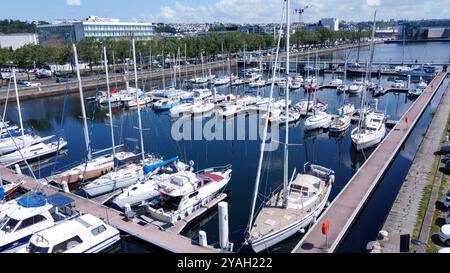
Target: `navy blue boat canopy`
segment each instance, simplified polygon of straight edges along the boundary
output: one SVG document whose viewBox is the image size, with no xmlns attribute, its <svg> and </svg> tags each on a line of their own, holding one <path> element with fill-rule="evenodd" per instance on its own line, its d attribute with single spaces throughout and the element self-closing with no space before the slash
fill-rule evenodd
<svg viewBox="0 0 450 273">
<path fill-rule="evenodd" d="M 46 205 L 46 195 L 42 193 L 36 193 L 25 196 L 19 199 L 17 203 L 21 206 L 27 208 L 34 208 L 41 207 Z"/>
<path fill-rule="evenodd" d="M 46 206 L 47 202 L 55 207 L 59 207 L 67 205 L 72 203 L 76 201 L 74 200 L 61 194 L 57 193 L 47 197 L 48 196 L 43 193 L 35 193 L 28 195 L 19 199 L 18 202 L 19 205 L 26 208 L 34 208 Z"/>
<path fill-rule="evenodd" d="M 60 207 L 68 205 L 75 202 L 75 200 L 71 198 L 66 196 L 59 193 L 55 193 L 47 198 L 48 203 L 52 204 L 55 207 Z"/>
<path fill-rule="evenodd" d="M 165 166 L 174 162 L 178 160 L 179 159 L 178 155 L 177 157 L 172 158 L 163 162 L 161 162 L 151 165 L 145 165 L 143 171 L 144 169 L 144 174 L 146 175 L 152 172 L 161 167 Z"/>
</svg>

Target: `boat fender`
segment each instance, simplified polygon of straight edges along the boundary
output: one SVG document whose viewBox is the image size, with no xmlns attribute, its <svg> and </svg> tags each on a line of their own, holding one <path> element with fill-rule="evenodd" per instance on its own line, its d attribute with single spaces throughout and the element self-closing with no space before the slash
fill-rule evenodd
<svg viewBox="0 0 450 273">
<path fill-rule="evenodd" d="M 335 182 L 335 176 L 334 175 L 330 175 L 329 179 L 329 183 L 332 184 Z"/>
<path fill-rule="evenodd" d="M 83 175 L 81 173 L 78 178 L 79 178 L 80 181 L 84 180 L 83 179 Z"/>
</svg>

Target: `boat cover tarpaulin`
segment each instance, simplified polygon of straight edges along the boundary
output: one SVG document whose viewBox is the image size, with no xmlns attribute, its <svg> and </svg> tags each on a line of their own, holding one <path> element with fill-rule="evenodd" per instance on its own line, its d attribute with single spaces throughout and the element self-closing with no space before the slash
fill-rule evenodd
<svg viewBox="0 0 450 273">
<path fill-rule="evenodd" d="M 60 207 L 68 205 L 75 202 L 75 200 L 71 198 L 66 196 L 59 193 L 55 193 L 47 198 L 48 203 L 52 204 L 55 207 Z"/>
<path fill-rule="evenodd" d="M 143 171 L 144 169 L 144 174 L 146 175 L 152 172 L 161 167 L 165 166 L 174 162 L 178 160 L 179 159 L 178 155 L 177 157 L 172 158 L 163 162 L 158 163 L 151 165 L 145 165 Z"/>
<path fill-rule="evenodd" d="M 27 208 L 34 208 L 41 207 L 46 205 L 46 195 L 42 193 L 33 193 L 35 194 L 28 195 L 19 199 L 17 203 L 21 206 Z"/>
<path fill-rule="evenodd" d="M 5 197 L 5 191 L 3 187 L 0 187 L 0 200 L 3 200 Z"/>
</svg>

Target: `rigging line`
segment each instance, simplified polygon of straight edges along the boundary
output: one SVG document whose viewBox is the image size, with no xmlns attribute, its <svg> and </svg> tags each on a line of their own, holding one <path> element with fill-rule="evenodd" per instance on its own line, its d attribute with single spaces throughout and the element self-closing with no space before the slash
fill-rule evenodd
<svg viewBox="0 0 450 273">
<path fill-rule="evenodd" d="M 67 103 L 68 94 L 69 88 L 69 82 L 66 82 L 66 86 L 65 91 L 63 106 L 61 116 L 61 120 L 59 133 L 56 135 L 58 140 L 57 149 L 57 151 L 54 163 L 53 164 L 53 168 L 51 173 L 52 175 L 55 173 L 57 164 L 58 164 L 59 153 L 60 147 L 61 137 L 64 127 L 64 120 Z M 72 67 L 72 60 L 70 60 L 70 64 Z"/>
</svg>

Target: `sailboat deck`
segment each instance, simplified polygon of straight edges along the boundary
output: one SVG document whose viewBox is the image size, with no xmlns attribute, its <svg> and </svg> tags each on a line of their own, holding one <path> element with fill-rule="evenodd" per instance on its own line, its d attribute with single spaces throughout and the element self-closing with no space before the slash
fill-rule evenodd
<svg viewBox="0 0 450 273">
<path fill-rule="evenodd" d="M 293 224 L 303 219 L 313 211 L 323 198 L 327 188 L 327 184 L 322 180 L 316 177 L 309 175 L 299 175 L 296 180 L 292 182 L 292 189 L 289 196 L 289 204 L 287 208 L 282 208 L 283 195 L 281 190 L 277 192 L 268 200 L 266 204 L 261 210 L 255 220 L 252 231 L 252 238 L 256 239 Z"/>
</svg>

